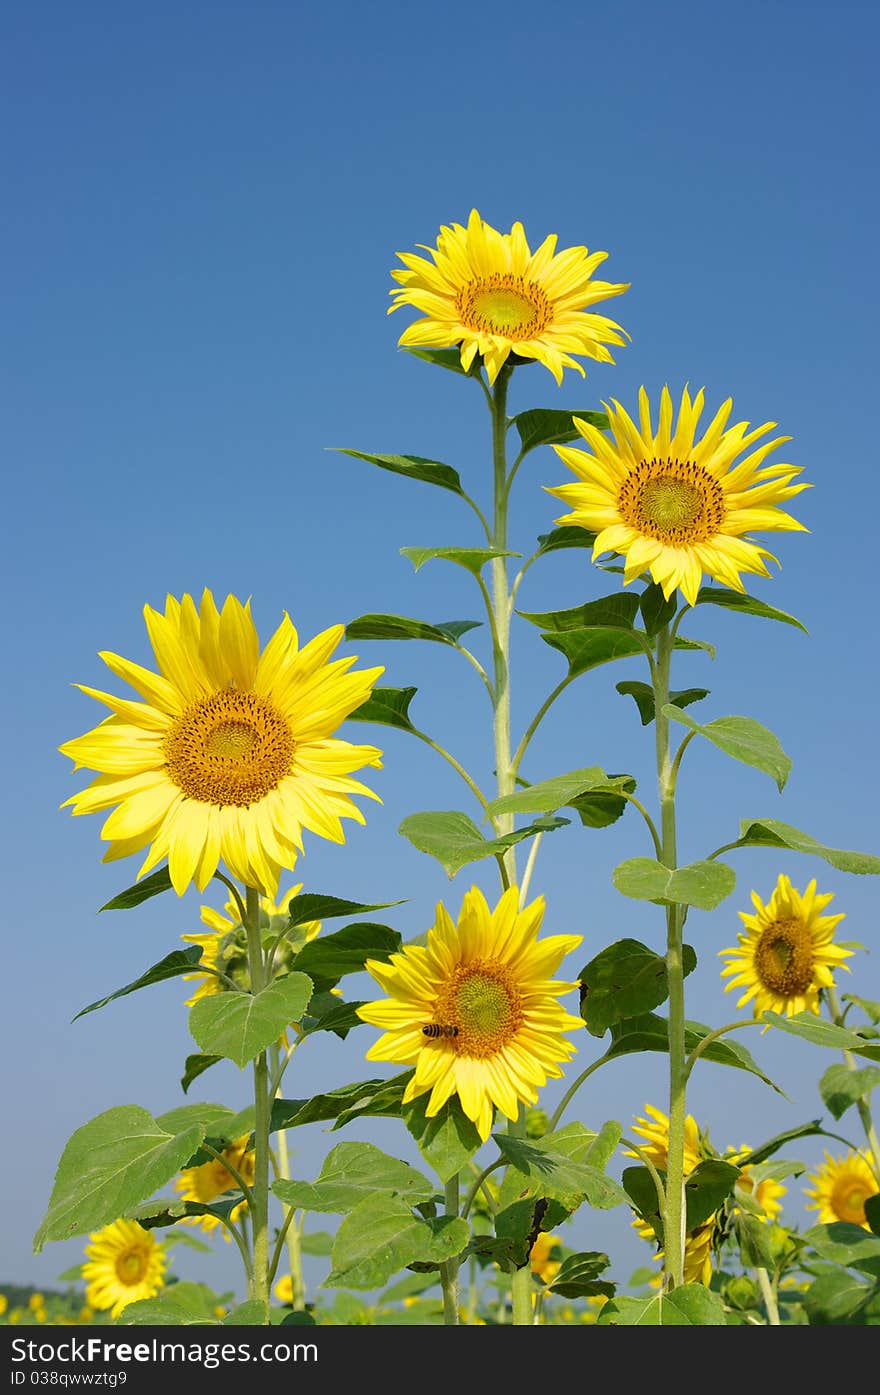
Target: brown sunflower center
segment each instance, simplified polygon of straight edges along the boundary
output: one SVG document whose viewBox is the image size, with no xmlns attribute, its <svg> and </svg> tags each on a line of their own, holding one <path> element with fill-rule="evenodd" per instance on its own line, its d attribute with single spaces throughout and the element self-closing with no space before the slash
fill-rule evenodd
<svg viewBox="0 0 880 1395">
<path fill-rule="evenodd" d="M 290 770 L 295 744 L 287 721 L 266 699 L 256 693 L 224 689 L 192 705 L 175 720 L 164 742 L 168 776 L 186 796 L 211 804 L 245 807 L 257 802 L 275 788 Z"/>
<path fill-rule="evenodd" d="M 783 999 L 795 998 L 804 994 L 813 983 L 814 969 L 814 950 L 812 938 L 806 926 L 796 917 L 776 921 L 763 931 L 756 946 L 754 957 L 755 972 L 762 986 Z"/>
<path fill-rule="evenodd" d="M 539 333 L 546 325 L 551 317 L 551 306 L 546 294 L 538 284 L 510 274 L 496 274 L 469 282 L 458 292 L 457 305 L 460 321 L 470 329 L 503 336 L 513 340 L 526 340 Z"/>
<path fill-rule="evenodd" d="M 831 1207 L 839 1220 L 861 1225 L 866 1221 L 864 1205 L 866 1199 L 873 1194 L 873 1189 L 863 1182 L 848 1175 L 844 1175 L 835 1182 L 831 1195 Z"/>
<path fill-rule="evenodd" d="M 115 1262 L 115 1270 L 120 1283 L 130 1286 L 139 1284 L 146 1275 L 148 1267 L 148 1256 L 142 1248 L 124 1250 L 117 1258 Z"/>
<path fill-rule="evenodd" d="M 495 1055 L 513 1036 L 523 1021 L 521 994 L 505 966 L 492 960 L 477 961 L 457 967 L 437 1001 L 433 1021 L 457 1028 L 457 1035 L 445 1034 L 432 1040 L 431 1045 L 466 1056 L 484 1058 Z"/>
<path fill-rule="evenodd" d="M 717 532 L 725 516 L 724 496 L 720 484 L 701 466 L 691 461 L 652 458 L 639 463 L 627 476 L 620 488 L 618 506 L 623 520 L 643 534 L 671 546 L 682 546 L 704 541 Z"/>
</svg>

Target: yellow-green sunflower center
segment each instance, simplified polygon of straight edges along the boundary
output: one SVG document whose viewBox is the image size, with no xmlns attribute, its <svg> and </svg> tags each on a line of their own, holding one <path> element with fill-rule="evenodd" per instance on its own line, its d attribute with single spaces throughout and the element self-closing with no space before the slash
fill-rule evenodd
<svg viewBox="0 0 880 1395">
<path fill-rule="evenodd" d="M 195 703 L 177 718 L 166 737 L 164 749 L 169 777 L 186 796 L 214 805 L 246 807 L 264 798 L 290 771 L 294 748 L 294 740 L 287 721 L 266 699 L 256 693 L 225 689 Z"/>
<path fill-rule="evenodd" d="M 537 283 L 509 274 L 495 274 L 468 283 L 458 292 L 457 307 L 461 322 L 470 329 L 486 333 L 499 335 L 515 341 L 526 340 L 541 332 L 551 317 L 551 307 L 545 292 Z"/>
<path fill-rule="evenodd" d="M 717 532 L 725 516 L 724 497 L 720 484 L 701 466 L 689 461 L 655 458 L 649 461 L 641 461 L 627 476 L 620 488 L 618 506 L 623 520 L 641 533 L 671 546 L 684 546 L 704 541 Z"/>
<path fill-rule="evenodd" d="M 513 1037 L 523 1019 L 521 995 L 505 965 L 487 959 L 458 966 L 436 1002 L 434 1022 L 457 1029 L 456 1035 L 447 1034 L 434 1038 L 432 1044 L 465 1056 L 484 1058 L 494 1055 Z"/>
<path fill-rule="evenodd" d="M 757 977 L 763 988 L 784 999 L 800 997 L 812 986 L 814 973 L 814 945 L 809 929 L 797 918 L 786 918 L 775 922 L 761 932 L 754 954 L 754 966 Z"/>
<path fill-rule="evenodd" d="M 133 1286 L 139 1284 L 146 1275 L 149 1263 L 149 1258 L 145 1249 L 140 1247 L 123 1251 L 117 1258 L 115 1262 L 115 1269 L 117 1277 L 121 1283 L 127 1286 Z"/>
<path fill-rule="evenodd" d="M 864 1182 L 849 1175 L 844 1175 L 835 1182 L 831 1195 L 831 1207 L 839 1220 L 861 1225 L 865 1222 L 864 1202 L 874 1192 Z"/>
</svg>

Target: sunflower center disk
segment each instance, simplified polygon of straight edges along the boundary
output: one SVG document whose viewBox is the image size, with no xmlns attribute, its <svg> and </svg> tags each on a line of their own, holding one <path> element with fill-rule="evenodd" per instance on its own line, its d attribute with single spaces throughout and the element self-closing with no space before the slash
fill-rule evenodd
<svg viewBox="0 0 880 1395">
<path fill-rule="evenodd" d="M 840 1220 L 860 1225 L 865 1222 L 865 1214 L 864 1203 L 870 1192 L 865 1188 L 853 1183 L 851 1178 L 845 1177 L 838 1182 L 833 1189 L 831 1200 L 832 1208 Z"/>
<path fill-rule="evenodd" d="M 175 721 L 165 741 L 166 766 L 169 777 L 186 796 L 211 804 L 245 807 L 257 802 L 277 786 L 290 770 L 294 751 L 294 741 L 287 722 L 275 708 L 258 694 L 228 689 L 215 693 L 191 706 Z"/>
<path fill-rule="evenodd" d="M 756 947 L 754 962 L 757 976 L 762 986 L 782 998 L 795 998 L 805 993 L 812 983 L 814 970 L 813 942 L 807 928 L 796 919 L 787 919 L 776 922 L 763 931 Z"/>
<path fill-rule="evenodd" d="M 135 1250 L 122 1253 L 116 1260 L 116 1268 L 117 1276 L 121 1282 L 127 1285 L 133 1285 L 139 1283 L 143 1278 L 147 1269 L 147 1263 L 145 1255 L 141 1251 Z"/>
<path fill-rule="evenodd" d="M 434 1021 L 457 1027 L 457 1036 L 438 1039 L 436 1044 L 459 1055 L 481 1058 L 491 1057 L 511 1039 L 522 1022 L 521 996 L 504 966 L 490 961 L 475 961 L 457 968 L 436 1004 Z"/>
<path fill-rule="evenodd" d="M 624 521 L 644 534 L 671 546 L 681 546 L 704 541 L 718 531 L 725 514 L 723 491 L 717 481 L 700 466 L 688 461 L 655 459 L 638 463 L 622 484 L 618 500 L 618 506 Z"/>
<path fill-rule="evenodd" d="M 497 274 L 487 278 L 470 282 L 458 294 L 458 308 L 460 319 L 468 328 L 517 340 L 529 339 L 542 330 L 550 317 L 550 307 L 546 296 L 539 285 L 508 274 Z"/>
</svg>

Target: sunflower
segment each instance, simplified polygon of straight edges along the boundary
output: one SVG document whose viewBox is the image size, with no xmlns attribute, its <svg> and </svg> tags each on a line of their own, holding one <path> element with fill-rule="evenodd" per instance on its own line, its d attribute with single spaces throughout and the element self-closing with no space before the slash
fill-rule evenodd
<svg viewBox="0 0 880 1395">
<path fill-rule="evenodd" d="M 562 1245 L 562 1241 L 558 1237 L 542 1231 L 537 1237 L 531 1249 L 529 1256 L 530 1267 L 533 1274 L 537 1276 L 544 1284 L 549 1285 L 557 1275 L 561 1267 L 561 1260 L 552 1258 L 555 1251 Z"/>
<path fill-rule="evenodd" d="M 181 1194 L 182 1200 L 206 1204 L 211 1203 L 226 1193 L 239 1190 L 238 1183 L 219 1159 L 212 1159 L 207 1163 L 184 1169 L 174 1183 L 174 1189 Z M 232 1142 L 222 1152 L 221 1156 L 235 1167 L 249 1187 L 254 1183 L 254 1151 L 247 1149 L 249 1134 L 244 1134 Z M 185 1217 L 181 1223 L 200 1226 L 205 1232 L 211 1232 L 222 1222 L 213 1215 Z M 230 1220 L 237 1220 L 246 1212 L 247 1202 L 243 1201 L 230 1212 Z M 223 1227 L 224 1239 L 229 1239 L 229 1232 Z"/>
<path fill-rule="evenodd" d="M 440 903 L 424 947 L 410 944 L 386 963 L 370 960 L 364 966 L 390 997 L 362 1005 L 357 1011 L 362 1020 L 386 1030 L 367 1053 L 367 1059 L 416 1065 L 403 1097 L 404 1104 L 430 1090 L 426 1114 L 432 1118 L 454 1093 L 484 1141 L 490 1135 L 495 1105 L 511 1120 L 518 1118 L 520 1102 L 534 1104 L 547 1078 L 562 1078 L 561 1062 L 569 1061 L 577 1049 L 561 1035 L 584 1025 L 555 1000 L 578 984 L 550 980 L 565 955 L 581 943 L 581 936 L 561 935 L 537 939 L 546 904 L 541 897 L 520 911 L 517 887 L 508 888 L 493 911 L 475 886 L 465 895 L 457 925 Z"/>
<path fill-rule="evenodd" d="M 397 253 L 405 268 L 390 273 L 404 289 L 390 292 L 394 299 L 389 314 L 401 306 L 412 306 L 426 317 L 408 326 L 398 342 L 405 347 L 460 347 L 462 368 L 468 371 L 479 353 L 491 384 L 511 354 L 543 363 L 561 385 L 564 366 L 585 372 L 572 353 L 607 362 L 614 362 L 605 344 L 624 345 L 626 333 L 613 320 L 586 311 L 586 307 L 626 291 L 630 285 L 591 280 L 592 273 L 609 254 L 577 246 L 556 254 L 556 235 L 548 236 L 532 254 L 521 223 L 515 221 L 509 234 L 502 234 L 483 221 L 474 208 L 465 227 L 457 223 L 440 228 L 436 249 L 427 248 L 433 261 L 415 254 Z"/>
<path fill-rule="evenodd" d="M 111 1318 L 115 1319 L 132 1302 L 153 1297 L 162 1287 L 167 1258 L 163 1245 L 155 1240 L 153 1233 L 132 1220 L 119 1219 L 88 1237 L 92 1243 L 84 1248 L 89 1261 L 82 1266 L 82 1274 L 86 1282 L 86 1302 L 92 1309 L 111 1310 Z"/>
<path fill-rule="evenodd" d="M 220 613 L 207 589 L 198 608 L 190 595 L 167 599 L 164 614 L 145 606 L 146 625 L 160 672 L 156 674 L 111 652 L 100 654 L 112 672 L 129 683 L 146 701 L 136 702 L 81 685 L 76 685 L 111 708 L 111 715 L 90 732 L 59 747 L 77 766 L 99 771 L 96 780 L 66 801 L 77 815 L 115 807 L 102 828 L 107 861 L 150 847 L 139 877 L 167 857 L 171 881 L 180 895 L 193 879 L 202 891 L 222 860 L 235 878 L 270 894 L 275 892 L 281 867 L 293 866 L 304 828 L 334 842 L 343 842 L 342 816 L 365 822 L 349 795 L 377 796 L 349 776 L 354 769 L 381 765 L 381 752 L 372 746 L 357 746 L 331 737 L 341 721 L 365 701 L 383 668 L 348 673 L 354 658 L 326 662 L 344 634 L 342 625 L 327 629 L 300 650 L 296 631 L 287 615 L 261 652 L 248 605 L 229 595 Z"/>
<path fill-rule="evenodd" d="M 806 1009 L 819 1014 L 819 995 L 822 988 L 833 986 L 833 968 L 849 968 L 842 962 L 853 952 L 833 943 L 833 931 L 845 915 L 822 916 L 821 911 L 833 900 L 833 893 L 816 895 L 816 880 L 811 881 L 802 895 L 795 889 L 786 875 L 780 874 L 770 900 L 765 906 L 756 892 L 751 893 L 756 914 L 738 912 L 747 932 L 738 936 L 739 946 L 719 951 L 719 955 L 730 960 L 720 976 L 731 978 L 724 991 L 745 986 L 746 992 L 737 1000 L 737 1008 L 752 1002 L 755 1019 L 769 1010 L 791 1016 Z"/>
<path fill-rule="evenodd" d="M 771 1177 L 765 1178 L 756 1182 L 751 1169 L 747 1167 L 741 1170 L 736 1185 L 746 1192 L 763 1211 L 767 1220 L 775 1221 L 782 1212 L 781 1197 L 787 1194 L 787 1187 Z M 747 1144 L 740 1147 L 727 1149 L 725 1160 L 735 1164 L 752 1151 Z"/>
<path fill-rule="evenodd" d="M 214 974 L 203 970 L 218 969 L 246 989 L 250 987 L 247 959 L 247 939 L 236 902 L 231 897 L 226 901 L 224 914 L 204 904 L 200 912 L 203 923 L 210 927 L 208 932 L 180 936 L 184 941 L 201 947 L 202 955 L 196 972 L 183 975 L 184 981 L 198 981 L 198 986 L 186 1005 L 191 1006 L 203 997 L 226 991 L 226 985 Z M 281 931 L 288 918 L 288 904 L 303 888 L 298 883 L 276 901 L 271 896 L 263 896 L 260 901 L 260 933 Z M 274 970 L 287 970 L 296 952 L 320 933 L 321 921 L 304 923 L 280 941 L 275 952 Z"/>
<path fill-rule="evenodd" d="M 777 506 L 810 486 L 793 482 L 801 467 L 777 463 L 762 465 L 769 453 L 790 438 L 782 436 L 764 442 L 734 465 L 736 459 L 776 425 L 770 422 L 749 431 L 747 421 L 725 429 L 733 405 L 730 398 L 722 405 L 699 440 L 694 440 L 705 399 L 701 389 L 692 401 L 685 387 L 674 430 L 669 390 L 662 388 L 658 427 L 654 433 L 648 394 L 640 388 L 638 428 L 618 401 L 606 404 L 613 441 L 587 421 L 574 417 L 574 425 L 593 453 L 564 446 L 553 447 L 578 481 L 547 489 L 573 509 L 554 521 L 596 531 L 593 558 L 610 551 L 625 556 L 624 585 L 648 571 L 668 600 L 679 586 L 688 604 L 695 604 L 703 573 L 742 593 L 741 572 L 770 575 L 763 558 L 774 556 L 743 535 L 754 530 L 808 530 Z"/>
<path fill-rule="evenodd" d="M 709 1285 L 712 1273 L 712 1250 L 721 1229 L 717 1211 L 686 1235 L 683 1268 L 685 1282 Z M 667 1115 L 652 1105 L 645 1104 L 645 1117 L 637 1117 L 632 1131 L 646 1141 L 639 1150 L 649 1157 L 655 1168 L 665 1172 L 668 1164 L 669 1120 Z M 685 1180 L 704 1158 L 711 1156 L 710 1150 L 705 1146 L 697 1121 L 691 1114 L 685 1117 L 683 1171 Z M 642 1239 L 653 1241 L 657 1238 L 652 1226 L 639 1215 L 631 1223 Z M 654 1257 L 662 1264 L 665 1253 L 660 1249 Z M 663 1282 L 659 1276 L 651 1282 L 656 1286 Z M 627 1150 L 626 1156 L 639 1157 L 635 1152 Z"/>
<path fill-rule="evenodd" d="M 845 1155 L 835 1158 L 826 1150 L 824 1163 L 813 1173 L 808 1173 L 808 1179 L 816 1184 L 813 1189 L 806 1189 L 806 1195 L 813 1199 L 806 1209 L 818 1211 L 820 1223 L 848 1222 L 870 1230 L 865 1213 L 865 1201 L 880 1191 L 880 1185 L 864 1155 L 852 1150 Z"/>
<path fill-rule="evenodd" d="M 274 1294 L 278 1301 L 282 1304 L 290 1306 L 293 1302 L 293 1290 L 292 1277 L 288 1274 L 282 1276 L 275 1285 L 274 1290 Z"/>
</svg>

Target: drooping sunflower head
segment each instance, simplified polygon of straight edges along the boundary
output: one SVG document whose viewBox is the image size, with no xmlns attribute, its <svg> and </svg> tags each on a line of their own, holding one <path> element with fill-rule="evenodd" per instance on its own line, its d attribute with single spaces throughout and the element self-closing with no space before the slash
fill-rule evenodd
<svg viewBox="0 0 880 1395">
<path fill-rule="evenodd" d="M 200 909 L 201 920 L 210 928 L 207 933 L 185 934 L 181 936 L 184 941 L 201 947 L 202 954 L 198 969 L 192 973 L 183 975 L 184 981 L 198 981 L 198 987 L 185 1005 L 190 1006 L 203 997 L 230 990 L 215 974 L 203 970 L 218 969 L 247 991 L 250 986 L 248 963 L 247 934 L 236 903 L 230 896 L 225 905 L 225 914 L 205 904 Z M 301 947 L 321 933 L 321 922 L 313 921 L 299 926 L 279 940 L 274 950 L 273 966 L 276 972 L 289 971 L 293 959 Z M 269 896 L 261 897 L 259 910 L 261 935 L 279 933 L 287 923 L 289 902 L 303 889 L 298 883 L 276 900 Z"/>
<path fill-rule="evenodd" d="M 746 1167 L 741 1170 L 736 1185 L 747 1193 L 763 1211 L 767 1221 L 775 1221 L 782 1212 L 781 1198 L 787 1193 L 787 1187 L 772 1177 L 757 1178 L 750 1167 Z M 724 1159 L 735 1164 L 745 1157 L 752 1151 L 748 1145 L 728 1149 Z"/>
<path fill-rule="evenodd" d="M 679 586 L 687 603 L 695 604 L 703 573 L 742 593 L 741 573 L 770 575 L 764 559 L 778 560 L 746 535 L 756 531 L 807 530 L 778 506 L 810 486 L 794 482 L 801 468 L 781 463 L 763 464 L 770 453 L 790 437 L 780 436 L 756 445 L 776 425 L 770 422 L 751 430 L 747 421 L 726 427 L 733 403 L 728 398 L 699 437 L 697 431 L 705 400 L 702 388 L 693 400 L 685 386 L 675 425 L 670 393 L 665 386 L 661 393 L 658 426 L 654 431 L 648 393 L 640 388 L 638 426 L 617 401 L 606 404 L 612 437 L 575 416 L 574 423 L 591 452 L 560 445 L 553 448 L 576 477 L 576 482 L 547 489 L 572 509 L 555 521 L 596 532 L 593 559 L 610 551 L 624 556 L 624 585 L 648 571 L 668 600 Z"/>
<path fill-rule="evenodd" d="M 555 1258 L 554 1254 L 561 1249 L 562 1243 L 560 1237 L 541 1231 L 536 1238 L 529 1255 L 530 1270 L 545 1284 L 550 1284 L 559 1272 L 562 1262 L 560 1258 Z"/>
<path fill-rule="evenodd" d="M 810 1199 L 807 1209 L 818 1211 L 820 1223 L 848 1222 L 871 1230 L 865 1214 L 865 1201 L 880 1192 L 880 1179 L 876 1178 L 865 1156 L 851 1149 L 846 1155 L 834 1157 L 826 1150 L 824 1163 L 807 1177 L 815 1186 L 804 1190 Z"/>
<path fill-rule="evenodd" d="M 409 945 L 385 963 L 369 960 L 365 967 L 389 996 L 358 1008 L 360 1018 L 385 1031 L 367 1053 L 367 1058 L 416 1066 L 403 1098 L 404 1104 L 430 1090 L 426 1113 L 432 1118 L 454 1093 L 484 1141 L 489 1135 L 496 1105 L 511 1121 L 518 1118 L 520 1103 L 534 1104 L 546 1079 L 562 1077 L 561 1063 L 568 1061 L 577 1049 L 561 1034 L 584 1026 L 581 1019 L 568 1013 L 557 1000 L 578 984 L 551 980 L 565 955 L 581 943 L 581 936 L 560 935 L 537 939 L 546 904 L 540 897 L 520 911 L 517 887 L 509 888 L 492 911 L 476 886 L 465 895 L 457 923 L 439 903 L 435 923 L 427 933 L 425 946 Z"/>
<path fill-rule="evenodd" d="M 84 1248 L 88 1260 L 82 1267 L 82 1275 L 86 1282 L 86 1300 L 91 1309 L 110 1310 L 112 1319 L 117 1318 L 131 1302 L 154 1297 L 162 1287 L 167 1261 L 165 1247 L 156 1240 L 153 1231 L 145 1229 L 133 1220 L 119 1219 L 89 1236 L 90 1244 Z"/>
<path fill-rule="evenodd" d="M 823 988 L 833 986 L 833 969 L 848 967 L 844 962 L 853 952 L 834 943 L 833 932 L 845 915 L 822 916 L 822 912 L 833 898 L 833 893 L 816 894 L 816 880 L 810 882 L 803 894 L 794 888 L 786 875 L 780 874 L 770 901 L 765 905 L 756 892 L 752 892 L 754 914 L 738 912 L 746 931 L 738 936 L 738 946 L 720 950 L 719 955 L 729 961 L 720 976 L 729 978 L 725 992 L 741 986 L 746 990 L 737 1001 L 738 1008 L 751 1002 L 755 1019 L 768 1010 L 791 1016 L 806 1009 L 819 1014 L 819 995 Z"/>
<path fill-rule="evenodd" d="M 219 1158 L 197 1166 L 184 1169 L 174 1183 L 174 1188 L 183 1200 L 209 1205 L 225 1194 L 240 1190 L 235 1178 Z M 230 1143 L 220 1155 L 234 1167 L 249 1187 L 254 1183 L 254 1149 L 248 1149 L 249 1134 L 244 1134 Z M 180 1223 L 199 1226 L 209 1233 L 222 1224 L 216 1215 L 208 1215 L 184 1217 Z M 243 1201 L 230 1212 L 230 1219 L 237 1220 L 246 1212 L 247 1202 Z M 223 1230 L 224 1239 L 229 1240 L 229 1234 L 224 1225 Z"/>
<path fill-rule="evenodd" d="M 357 746 L 332 737 L 340 722 L 365 701 L 382 668 L 349 673 L 355 658 L 327 661 L 344 634 L 342 625 L 328 629 L 300 649 L 297 633 L 287 615 L 261 652 L 249 605 L 229 595 L 220 612 L 207 589 L 198 608 L 190 595 L 168 597 L 164 613 L 145 606 L 146 626 L 160 672 L 156 673 L 107 651 L 100 656 L 115 675 L 129 683 L 144 701 L 125 699 L 81 685 L 81 689 L 109 707 L 112 714 L 91 731 L 59 748 L 81 766 L 99 772 L 92 784 L 66 801 L 77 815 L 113 808 L 100 833 L 110 843 L 105 862 L 150 847 L 139 877 L 167 858 L 172 884 L 181 895 L 193 879 L 202 891 L 222 861 L 235 878 L 274 895 L 281 867 L 293 867 L 305 829 L 336 842 L 343 842 L 342 817 L 365 821 L 350 795 L 378 796 L 349 775 L 363 766 L 381 766 L 381 752 L 372 746 Z"/>
<path fill-rule="evenodd" d="M 628 285 L 592 280 L 592 273 L 608 254 L 580 246 L 556 253 L 557 236 L 549 235 L 533 254 L 520 222 L 514 223 L 508 235 L 495 230 L 473 209 L 466 227 L 456 223 L 441 228 L 435 249 L 425 248 L 432 260 L 410 253 L 397 253 L 405 268 L 390 273 L 403 290 L 393 290 L 390 311 L 409 305 L 424 314 L 404 331 L 398 343 L 414 347 L 460 347 L 462 366 L 468 371 L 479 353 L 491 384 L 510 355 L 542 362 L 560 384 L 565 366 L 585 374 L 573 354 L 613 363 L 607 344 L 624 345 L 626 333 L 614 321 L 589 311 L 587 307 L 628 290 Z"/>
</svg>

